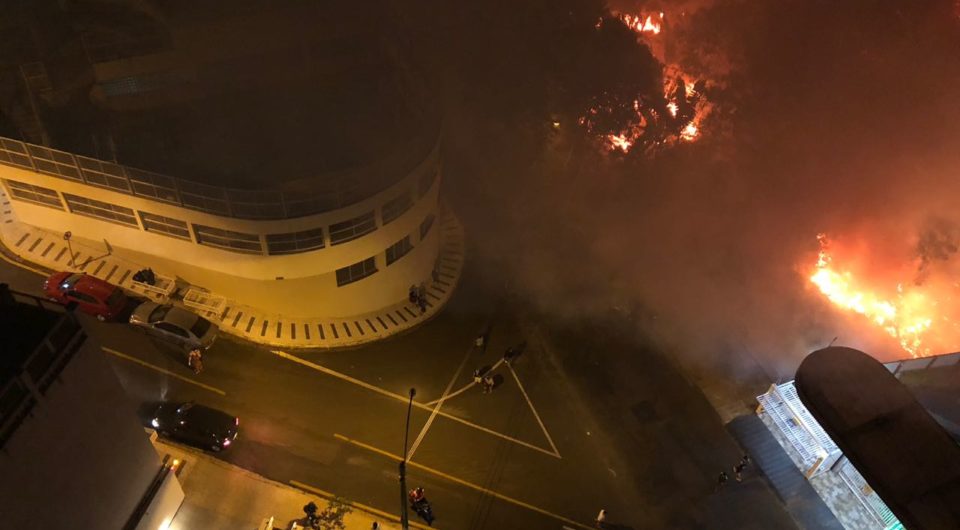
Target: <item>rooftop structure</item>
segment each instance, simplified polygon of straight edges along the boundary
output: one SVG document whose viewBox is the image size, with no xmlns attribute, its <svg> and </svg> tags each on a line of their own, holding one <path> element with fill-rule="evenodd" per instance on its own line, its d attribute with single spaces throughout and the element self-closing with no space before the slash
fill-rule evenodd
<svg viewBox="0 0 960 530">
<path fill-rule="evenodd" d="M 10 291 L 5 284 L 0 284 L 0 335 L 3 344 L 0 378 L 0 510 L 5 528 L 157 528 L 171 520 L 183 498 L 174 466 L 161 462 L 138 421 L 134 409 L 99 347 L 89 338 L 71 309 L 38 298 Z"/>
<path fill-rule="evenodd" d="M 869 487 L 877 493 L 907 528 L 960 528 L 960 447 L 886 367 L 865 353 L 846 347 L 829 347 L 812 353 L 806 357 L 797 372 L 796 385 L 798 395 L 819 423 L 864 478 Z"/>
</svg>

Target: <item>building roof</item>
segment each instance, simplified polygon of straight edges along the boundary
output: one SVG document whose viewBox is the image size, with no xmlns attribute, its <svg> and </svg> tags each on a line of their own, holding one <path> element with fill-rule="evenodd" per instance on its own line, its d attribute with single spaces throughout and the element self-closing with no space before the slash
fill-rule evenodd
<svg viewBox="0 0 960 530">
<path fill-rule="evenodd" d="M 796 387 L 802 401 L 867 481 L 907 528 L 960 528 L 960 447 L 927 412 L 907 389 L 879 362 L 863 352 L 846 347 L 829 347 L 812 353 L 803 361 L 796 374 Z"/>
<path fill-rule="evenodd" d="M 51 311 L 45 307 L 53 304 L 40 305 L 37 299 L 9 291 L 6 284 L 0 284 L 0 387 L 20 373 L 22 364 L 36 348 L 55 324 L 62 316 L 62 312 Z"/>
</svg>

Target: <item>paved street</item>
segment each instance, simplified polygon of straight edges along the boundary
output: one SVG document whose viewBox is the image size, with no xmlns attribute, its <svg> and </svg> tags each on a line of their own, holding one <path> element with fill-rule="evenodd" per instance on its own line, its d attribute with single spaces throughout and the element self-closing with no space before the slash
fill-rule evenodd
<svg viewBox="0 0 960 530">
<path fill-rule="evenodd" d="M 482 295 L 468 266 L 467 276 L 448 308 L 432 322 L 406 335 L 359 349 L 335 352 L 273 352 L 223 336 L 204 357 L 205 372 L 194 376 L 176 351 L 122 324 L 90 322 L 91 333 L 103 344 L 127 390 L 140 402 L 144 423 L 156 401 L 195 400 L 240 416 L 241 432 L 236 444 L 219 457 L 274 480 L 307 489 L 318 488 L 391 513 L 398 513 L 397 459 L 402 452 L 406 389 L 418 390 L 410 427 L 409 487 L 423 486 L 432 502 L 440 529 L 589 528 L 599 508 L 608 509 L 612 528 L 790 528 L 792 523 L 761 477 L 754 476 L 712 495 L 714 476 L 737 460 L 740 453 L 703 397 L 655 352 L 636 350 L 610 329 L 585 325 L 579 327 L 534 325 L 511 305 Z M 40 277 L 3 263 L 0 274 L 15 289 L 39 294 Z M 488 395 L 472 383 L 472 371 L 480 366 L 495 366 L 496 389 Z M 485 354 L 472 349 L 472 339 L 489 321 L 493 330 Z M 506 348 L 527 341 L 526 349 L 509 364 L 499 362 Z"/>
</svg>

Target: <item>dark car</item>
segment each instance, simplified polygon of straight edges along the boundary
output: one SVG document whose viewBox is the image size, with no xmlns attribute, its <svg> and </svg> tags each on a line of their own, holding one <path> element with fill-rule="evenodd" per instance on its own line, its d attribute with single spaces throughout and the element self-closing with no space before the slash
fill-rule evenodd
<svg viewBox="0 0 960 530">
<path fill-rule="evenodd" d="M 159 435 L 181 441 L 217 452 L 230 446 L 237 437 L 238 431 L 239 419 L 224 412 L 192 402 L 184 403 L 164 403 L 158 406 L 151 421 L 151 425 L 156 429 Z"/>
<path fill-rule="evenodd" d="M 83 273 L 57 272 L 48 277 L 43 284 L 44 293 L 50 299 L 59 303 L 67 304 L 71 302 L 75 302 L 79 311 L 96 316 L 101 321 L 114 319 L 126 306 L 127 298 L 122 289 L 98 278 Z"/>
</svg>

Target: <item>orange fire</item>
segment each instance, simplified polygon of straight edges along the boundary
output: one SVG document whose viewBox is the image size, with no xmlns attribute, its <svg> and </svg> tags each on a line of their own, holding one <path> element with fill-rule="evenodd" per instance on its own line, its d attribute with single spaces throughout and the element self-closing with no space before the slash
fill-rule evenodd
<svg viewBox="0 0 960 530">
<path fill-rule="evenodd" d="M 879 327 L 899 342 L 902 347 L 914 357 L 929 356 L 931 352 L 926 343 L 934 321 L 937 303 L 918 289 L 904 289 L 903 284 L 898 284 L 889 295 L 882 295 L 861 285 L 861 281 L 848 271 L 841 271 L 834 265 L 829 242 L 825 234 L 818 234 L 818 239 L 820 246 L 817 262 L 808 279 L 837 307 L 865 316 L 873 324 Z"/>
<path fill-rule="evenodd" d="M 607 139 L 611 150 L 618 149 L 625 153 L 629 151 L 633 144 L 632 140 L 628 139 L 625 133 L 623 133 L 616 135 L 612 134 L 608 135 Z"/>
<path fill-rule="evenodd" d="M 641 109 L 641 103 L 635 99 L 632 103 L 634 116 L 621 131 L 601 135 L 601 139 L 609 150 L 627 153 L 639 143 L 648 147 L 667 146 L 673 145 L 677 142 L 694 142 L 701 137 L 702 123 L 712 110 L 712 106 L 702 94 L 698 94 L 695 87 L 695 79 L 683 72 L 677 64 L 670 64 L 664 68 L 664 85 L 665 113 L 663 108 Z M 613 15 L 638 35 L 638 39 L 659 35 L 663 28 L 664 12 L 657 15 L 637 15 L 613 13 Z M 640 142 L 647 128 L 647 116 L 659 123 L 663 122 L 679 128 L 675 136 L 646 143 Z M 587 116 L 581 117 L 579 122 L 589 130 L 594 124 L 592 117 L 597 115 L 601 109 L 591 108 Z M 599 29 L 603 23 L 602 17 L 594 26 Z M 653 47 L 662 52 L 662 47 Z M 664 58 L 658 57 L 662 63 Z M 682 90 L 678 90 L 682 82 Z"/>
<path fill-rule="evenodd" d="M 644 18 L 642 15 L 637 15 L 623 14 L 618 17 L 632 30 L 639 33 L 650 33 L 656 35 L 660 33 L 662 28 L 662 22 L 664 15 L 661 11 L 659 14 L 659 20 L 655 20 L 653 15 L 649 15 Z"/>
</svg>

